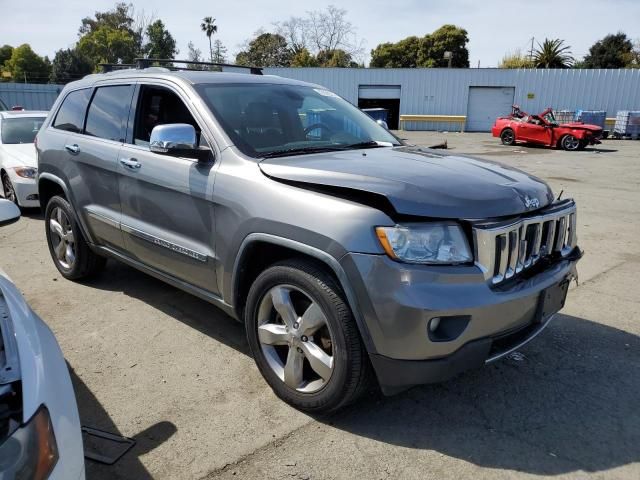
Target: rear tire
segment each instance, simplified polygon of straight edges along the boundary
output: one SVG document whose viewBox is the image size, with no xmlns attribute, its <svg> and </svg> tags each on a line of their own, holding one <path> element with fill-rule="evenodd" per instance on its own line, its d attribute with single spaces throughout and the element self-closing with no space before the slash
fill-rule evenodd
<svg viewBox="0 0 640 480">
<path fill-rule="evenodd" d="M 370 363 L 352 314 L 341 290 L 331 276 L 314 263 L 304 260 L 288 260 L 276 264 L 261 273 L 250 288 L 244 315 L 248 341 L 258 368 L 267 382 L 278 397 L 296 408 L 309 413 L 324 413 L 336 410 L 356 400 L 368 387 L 372 378 Z"/>
<path fill-rule="evenodd" d="M 514 145 L 516 140 L 515 133 L 511 128 L 507 128 L 502 131 L 502 132 L 500 137 L 503 145 L 509 146 L 513 146 Z"/>
<path fill-rule="evenodd" d="M 72 209 L 66 199 L 60 196 L 54 196 L 48 202 L 45 212 L 45 225 L 47 241 L 50 253 L 56 267 L 63 277 L 70 280 L 79 280 L 93 276 L 102 270 L 106 262 L 105 258 L 98 255 L 90 249 L 78 225 L 75 221 Z"/>
</svg>

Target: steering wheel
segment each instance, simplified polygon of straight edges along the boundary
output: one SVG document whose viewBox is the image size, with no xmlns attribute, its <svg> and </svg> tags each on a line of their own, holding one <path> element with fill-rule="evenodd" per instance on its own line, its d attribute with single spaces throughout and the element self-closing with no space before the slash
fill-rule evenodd
<svg viewBox="0 0 640 480">
<path fill-rule="evenodd" d="M 319 129 L 327 131 L 327 133 L 331 135 L 333 132 L 333 130 L 325 124 L 321 123 L 315 123 L 305 128 L 304 131 L 305 136 L 306 136 L 311 132 L 316 129 Z"/>
</svg>

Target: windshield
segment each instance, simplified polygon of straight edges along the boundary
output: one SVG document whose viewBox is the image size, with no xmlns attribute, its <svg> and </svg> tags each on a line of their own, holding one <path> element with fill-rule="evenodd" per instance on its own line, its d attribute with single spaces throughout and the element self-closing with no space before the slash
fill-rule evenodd
<svg viewBox="0 0 640 480">
<path fill-rule="evenodd" d="M 18 118 L 6 118 L 2 120 L 1 127 L 1 138 L 3 144 L 15 144 L 34 143 L 34 139 L 46 117 L 22 117 Z"/>
<path fill-rule="evenodd" d="M 255 158 L 357 148 L 372 148 L 383 146 L 400 145 L 399 141 L 367 115 L 335 94 L 325 89 L 302 86 L 275 84 L 202 84 L 197 87 L 201 95 L 235 145 L 244 153 Z"/>
<path fill-rule="evenodd" d="M 556 125 L 558 124 L 553 113 L 550 111 L 544 115 L 544 118 L 549 124 Z"/>
</svg>

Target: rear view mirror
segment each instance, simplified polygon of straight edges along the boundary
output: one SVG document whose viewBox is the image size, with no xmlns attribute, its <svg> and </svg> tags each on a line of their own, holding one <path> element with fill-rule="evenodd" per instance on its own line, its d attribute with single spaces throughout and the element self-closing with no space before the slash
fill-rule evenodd
<svg viewBox="0 0 640 480">
<path fill-rule="evenodd" d="M 0 226 L 7 225 L 16 221 L 20 218 L 21 213 L 19 208 L 12 202 L 8 200 L 4 199 L 0 199 Z"/>
<path fill-rule="evenodd" d="M 376 122 L 386 130 L 389 130 L 388 124 L 384 120 L 378 119 Z"/>
</svg>

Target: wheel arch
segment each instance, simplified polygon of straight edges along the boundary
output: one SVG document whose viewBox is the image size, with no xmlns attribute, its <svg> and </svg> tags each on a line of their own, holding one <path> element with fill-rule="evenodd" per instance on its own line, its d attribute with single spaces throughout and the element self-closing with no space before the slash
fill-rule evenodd
<svg viewBox="0 0 640 480">
<path fill-rule="evenodd" d="M 43 172 L 38 175 L 38 192 L 41 209 L 45 213 L 48 202 L 54 195 L 60 195 L 64 197 L 70 205 L 75 221 L 78 225 L 82 233 L 89 244 L 93 244 L 93 239 L 81 217 L 76 210 L 74 203 L 67 186 L 64 181 L 55 175 L 47 172 Z"/>
<path fill-rule="evenodd" d="M 265 233 L 253 233 L 245 237 L 240 247 L 235 261 L 231 279 L 231 300 L 238 318 L 242 321 L 245 304 L 246 296 L 252 283 L 262 271 L 278 261 L 288 258 L 303 258 L 312 261 L 325 269 L 334 279 L 344 293 L 348 304 L 352 312 L 366 348 L 371 353 L 375 353 L 375 348 L 347 275 L 337 259 L 326 252 L 315 247 L 294 240 Z"/>
<path fill-rule="evenodd" d="M 55 176 L 47 173 L 41 173 L 38 178 L 38 193 L 42 210 L 46 209 L 46 205 L 52 197 L 59 194 L 68 200 L 69 200 L 67 188 L 62 180 Z"/>
</svg>

